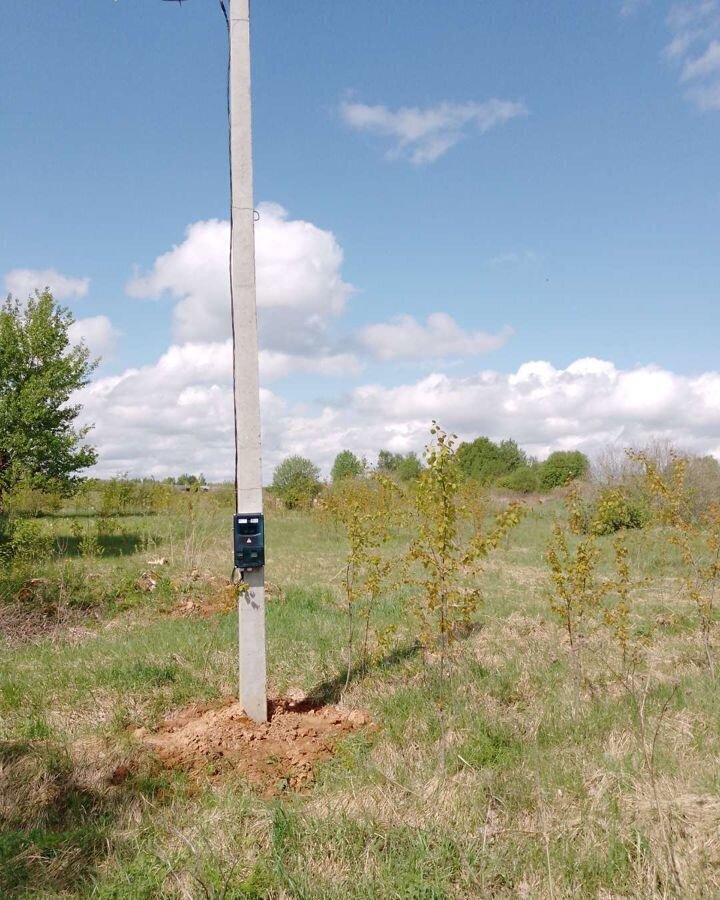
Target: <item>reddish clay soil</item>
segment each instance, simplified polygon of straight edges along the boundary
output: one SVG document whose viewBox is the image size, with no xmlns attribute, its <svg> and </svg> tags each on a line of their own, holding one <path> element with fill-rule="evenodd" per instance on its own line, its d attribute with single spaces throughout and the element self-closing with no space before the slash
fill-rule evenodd
<svg viewBox="0 0 720 900">
<path fill-rule="evenodd" d="M 356 732 L 368 725 L 367 714 L 357 710 L 348 711 L 335 706 L 314 707 L 309 700 L 276 699 L 269 702 L 270 719 L 265 723 L 257 723 L 247 717 L 238 703 L 230 699 L 219 705 L 193 707 L 175 718 L 166 721 L 153 733 L 140 730 L 137 734 L 167 767 L 198 775 L 217 775 L 231 770 L 241 773 L 254 786 L 269 795 L 284 790 L 300 791 L 312 782 L 314 764 L 331 756 L 338 738 Z"/>
<path fill-rule="evenodd" d="M 176 604 L 171 613 L 171 618 L 207 617 L 234 612 L 237 607 L 237 588 L 226 579 L 212 577 L 210 580 L 217 589 L 206 596 L 187 597 Z M 268 601 L 282 599 L 282 589 L 271 582 L 265 582 L 265 596 Z"/>
<path fill-rule="evenodd" d="M 171 618 L 202 617 L 210 617 L 219 614 L 223 614 L 234 611 L 237 602 L 234 596 L 220 595 L 212 598 L 192 599 L 184 600 L 176 604 L 171 614 Z"/>
</svg>

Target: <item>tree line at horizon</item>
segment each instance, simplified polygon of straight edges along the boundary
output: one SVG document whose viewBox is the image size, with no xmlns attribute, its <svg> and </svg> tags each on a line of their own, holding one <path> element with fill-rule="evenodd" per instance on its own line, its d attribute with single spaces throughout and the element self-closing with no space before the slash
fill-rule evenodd
<svg viewBox="0 0 720 900">
<path fill-rule="evenodd" d="M 588 457 L 580 451 L 554 451 L 542 462 L 530 457 L 511 439 L 495 443 L 489 437 L 481 436 L 472 441 L 460 443 L 457 449 L 457 463 L 461 477 L 477 482 L 484 486 L 493 486 L 524 494 L 549 491 L 583 476 L 589 472 L 590 465 Z M 374 473 L 389 476 L 402 483 L 409 484 L 416 482 L 422 473 L 424 465 L 418 454 L 412 451 L 402 454 L 383 449 L 379 451 L 376 464 L 372 465 L 349 449 L 344 449 L 336 455 L 330 474 L 330 482 L 334 485 L 347 479 L 366 477 Z M 321 492 L 324 485 L 319 468 L 308 457 L 293 455 L 283 460 L 275 469 L 270 489 L 289 508 L 297 508 L 312 502 Z"/>
</svg>

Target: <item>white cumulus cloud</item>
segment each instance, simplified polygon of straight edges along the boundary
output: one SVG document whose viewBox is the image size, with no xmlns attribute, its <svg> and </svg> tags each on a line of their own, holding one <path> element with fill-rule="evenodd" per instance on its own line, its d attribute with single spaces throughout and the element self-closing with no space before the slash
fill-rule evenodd
<svg viewBox="0 0 720 900">
<path fill-rule="evenodd" d="M 342 314 L 353 287 L 342 279 L 343 252 L 333 234 L 307 221 L 290 219 L 286 210 L 277 204 L 265 203 L 259 206 L 259 220 L 256 225 L 256 270 L 260 336 L 264 348 L 284 352 L 304 352 L 326 341 L 326 320 Z M 210 220 L 197 222 L 188 227 L 183 241 L 156 259 L 151 271 L 131 280 L 127 286 L 128 294 L 138 297 L 157 297 L 167 293 L 177 301 L 174 310 L 174 334 L 177 342 L 222 340 L 230 335 L 228 254 L 230 230 L 228 221 Z"/>
<path fill-rule="evenodd" d="M 439 373 L 393 388 L 368 383 L 319 408 L 295 406 L 265 388 L 261 392 L 266 479 L 280 460 L 293 452 L 309 456 L 327 472 L 337 452 L 347 447 L 372 459 L 381 447 L 397 451 L 418 450 L 426 443 L 430 421 L 435 418 L 467 440 L 484 433 L 494 439 L 513 437 L 529 452 L 541 458 L 556 449 L 579 449 L 592 455 L 609 446 L 641 446 L 653 438 L 667 439 L 690 451 L 720 455 L 720 371 L 689 378 L 651 365 L 622 370 L 608 361 L 583 358 L 562 369 L 544 361 L 527 362 L 510 374 L 482 370 L 470 377 L 456 378 Z M 171 347 L 155 364 L 97 380 L 80 393 L 85 421 L 97 423 L 92 437 L 100 452 L 99 474 L 126 472 L 162 477 L 182 471 L 202 471 L 213 479 L 230 478 L 233 465 L 232 370 L 229 342 L 218 344 L 189 344 Z"/>
<path fill-rule="evenodd" d="M 311 355 L 289 354 L 268 350 L 259 350 L 259 364 L 261 378 L 266 382 L 286 377 L 293 374 L 307 374 L 328 377 L 343 377 L 360 374 L 362 368 L 362 363 L 354 353 L 331 353 L 324 355 Z"/>
<path fill-rule="evenodd" d="M 74 321 L 69 330 L 69 338 L 72 343 L 85 342 L 93 357 L 107 358 L 112 354 L 119 334 L 108 317 L 104 315 L 83 318 Z"/>
<path fill-rule="evenodd" d="M 386 323 L 371 324 L 358 332 L 358 341 L 370 354 L 383 361 L 398 360 L 424 360 L 455 356 L 459 357 L 472 356 L 494 350 L 503 345 L 512 333 L 508 327 L 495 335 L 480 331 L 472 332 L 464 331 L 451 316 L 445 313 L 438 312 L 429 315 L 424 325 L 409 315 L 401 315 Z"/>
<path fill-rule="evenodd" d="M 383 105 L 371 105 L 347 101 L 340 104 L 340 115 L 344 122 L 353 129 L 372 133 L 392 139 L 393 143 L 387 155 L 390 159 L 405 158 L 417 166 L 435 161 L 464 138 L 471 129 L 484 133 L 519 116 L 527 115 L 527 109 L 523 102 L 497 99 L 491 99 L 485 102 L 441 103 L 427 108 L 411 107 L 402 107 L 394 111 Z"/>
<path fill-rule="evenodd" d="M 306 221 L 290 219 L 285 209 L 275 204 L 262 204 L 257 227 L 257 285 L 261 372 L 266 382 L 297 373 L 334 377 L 358 375 L 368 357 L 385 361 L 400 359 L 420 361 L 452 356 L 471 356 L 498 348 L 509 338 L 509 328 L 497 334 L 464 331 L 447 313 L 433 313 L 423 325 L 410 316 L 400 316 L 387 323 L 372 324 L 354 333 L 337 336 L 332 327 L 344 311 L 353 288 L 342 278 L 343 252 L 332 233 Z M 183 241 L 156 259 L 150 271 L 131 280 L 127 291 L 137 297 L 157 297 L 167 293 L 174 299 L 174 332 L 177 343 L 203 344 L 226 340 L 230 333 L 228 260 L 229 223 L 212 219 L 189 225 Z"/>
<path fill-rule="evenodd" d="M 89 290 L 90 278 L 75 278 L 67 276 L 53 269 L 38 270 L 22 268 L 16 268 L 7 273 L 4 278 L 5 288 L 8 293 L 20 300 L 25 300 L 37 290 L 43 290 L 48 287 L 56 300 L 62 301 L 74 298 L 80 298 L 85 296 Z"/>
</svg>

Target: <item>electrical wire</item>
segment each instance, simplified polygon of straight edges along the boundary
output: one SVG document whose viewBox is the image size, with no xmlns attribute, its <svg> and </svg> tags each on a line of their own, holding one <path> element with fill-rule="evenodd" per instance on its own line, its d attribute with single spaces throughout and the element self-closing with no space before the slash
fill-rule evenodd
<svg viewBox="0 0 720 900">
<path fill-rule="evenodd" d="M 228 264 L 230 293 L 230 304 L 233 358 L 233 387 L 236 382 L 236 340 L 234 298 L 232 271 L 233 243 L 234 200 L 232 172 L 232 126 L 231 103 L 231 42 L 230 23 L 227 9 L 223 0 L 219 0 L 219 5 L 225 20 L 228 33 L 228 53 L 226 89 L 227 97 L 229 182 L 230 208 L 230 234 Z M 234 392 L 233 394 L 234 452 L 235 460 L 234 479 L 235 513 L 239 513 L 238 492 L 238 425 L 237 410 Z M 244 572 L 233 565 L 230 578 L 231 584 L 243 583 L 244 577 Z"/>
<path fill-rule="evenodd" d="M 233 281 L 232 274 L 233 240 L 234 202 L 233 190 L 232 165 L 231 69 L 230 23 L 227 9 L 223 0 L 219 0 L 219 5 L 226 23 L 228 34 L 228 52 L 226 89 L 227 101 L 229 183 L 230 205 L 230 235 L 228 265 L 230 292 L 230 302 L 233 360 L 233 386 L 236 382 L 236 339 Z M 234 394 L 233 396 L 234 446 L 235 461 L 234 476 L 235 513 L 239 513 L 238 496 L 238 428 L 237 411 Z"/>
</svg>

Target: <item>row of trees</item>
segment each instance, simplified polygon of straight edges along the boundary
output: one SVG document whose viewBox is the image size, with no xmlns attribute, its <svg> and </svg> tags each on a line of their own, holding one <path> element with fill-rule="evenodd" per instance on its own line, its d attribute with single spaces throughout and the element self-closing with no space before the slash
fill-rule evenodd
<svg viewBox="0 0 720 900">
<path fill-rule="evenodd" d="M 484 485 L 493 485 L 523 493 L 550 490 L 584 476 L 589 471 L 589 460 L 580 451 L 559 451 L 552 454 L 542 463 L 528 457 L 512 439 L 497 444 L 486 437 L 480 437 L 472 442 L 460 444 L 456 453 L 458 470 L 461 477 L 479 482 Z M 361 478 L 373 473 L 390 476 L 403 484 L 418 481 L 425 467 L 416 453 L 399 454 L 382 449 L 374 466 L 347 449 L 336 455 L 331 471 L 331 480 L 334 485 L 347 479 Z M 306 505 L 319 495 L 323 486 L 319 468 L 308 458 L 295 454 L 281 462 L 274 472 L 272 490 L 289 509 Z"/>
<path fill-rule="evenodd" d="M 381 449 L 375 466 L 371 466 L 365 458 L 360 458 L 349 450 L 342 450 L 336 457 L 331 470 L 331 479 L 334 484 L 350 479 L 363 477 L 374 472 L 391 476 L 401 482 L 409 482 L 418 478 L 424 468 L 417 454 L 410 452 L 404 455 Z M 308 458 L 298 455 L 293 455 L 282 461 L 275 470 L 271 487 L 273 491 L 284 503 L 288 508 L 297 508 L 308 504 L 321 492 L 323 485 L 318 467 Z"/>
<path fill-rule="evenodd" d="M 472 478 L 486 485 L 493 485 L 524 493 L 551 490 L 586 475 L 589 470 L 589 459 L 581 451 L 555 451 L 542 463 L 526 455 L 513 439 L 495 443 L 486 437 L 479 437 L 472 442 L 460 444 L 457 451 L 459 469 L 465 477 Z"/>
</svg>

